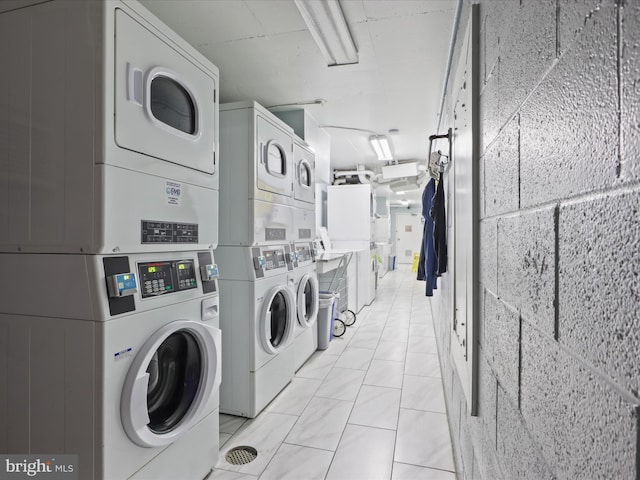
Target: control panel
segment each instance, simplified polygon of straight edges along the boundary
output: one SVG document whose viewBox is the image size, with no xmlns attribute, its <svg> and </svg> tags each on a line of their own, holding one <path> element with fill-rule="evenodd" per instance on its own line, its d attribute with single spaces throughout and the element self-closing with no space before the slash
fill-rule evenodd
<svg viewBox="0 0 640 480">
<path fill-rule="evenodd" d="M 265 271 L 273 270 L 283 268 L 287 268 L 287 264 L 285 252 L 282 248 L 262 250 L 259 255 L 253 255 L 253 266 L 256 271 L 264 270 Z"/>
<path fill-rule="evenodd" d="M 310 247 L 311 246 L 305 245 L 307 246 L 297 246 L 296 249 L 296 255 L 298 262 L 305 262 L 312 261 L 313 259 L 312 251 Z"/>
<path fill-rule="evenodd" d="M 196 271 L 194 260 L 173 260 L 171 261 L 147 262 L 138 264 L 138 274 L 140 281 L 142 299 L 191 289 L 197 288 Z"/>
<path fill-rule="evenodd" d="M 282 268 L 286 268 L 287 264 L 284 249 L 274 249 L 272 250 L 267 250 L 263 251 L 265 261 L 264 264 L 264 269 L 267 271 Z"/>
<path fill-rule="evenodd" d="M 282 241 L 282 242 L 286 241 L 286 228 L 265 228 L 265 241 Z"/>
</svg>

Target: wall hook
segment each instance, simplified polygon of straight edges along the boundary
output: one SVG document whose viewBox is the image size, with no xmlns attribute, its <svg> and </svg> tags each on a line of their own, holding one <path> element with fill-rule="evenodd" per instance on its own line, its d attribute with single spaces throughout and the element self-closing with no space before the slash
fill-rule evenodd
<svg viewBox="0 0 640 480">
<path fill-rule="evenodd" d="M 435 135 L 429 136 L 429 158 L 428 167 L 430 176 L 436 179 L 439 179 L 440 174 L 445 172 L 452 159 L 452 129 L 449 127 L 447 134 Z M 434 140 L 446 138 L 447 137 L 449 146 L 449 154 L 447 155 L 442 154 L 441 150 L 432 153 L 432 145 Z"/>
</svg>

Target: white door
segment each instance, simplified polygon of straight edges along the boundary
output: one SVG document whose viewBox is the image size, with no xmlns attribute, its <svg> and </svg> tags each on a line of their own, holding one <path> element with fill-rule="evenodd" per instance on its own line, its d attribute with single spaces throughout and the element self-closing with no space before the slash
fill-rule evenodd
<svg viewBox="0 0 640 480">
<path fill-rule="evenodd" d="M 399 264 L 412 264 L 414 254 L 419 254 L 423 235 L 423 230 L 424 224 L 421 215 L 417 214 L 404 213 L 396 214 L 396 262 Z"/>
<path fill-rule="evenodd" d="M 217 78 L 184 56 L 118 8 L 116 12 L 115 95 L 115 140 L 120 147 L 211 174 L 215 171 L 215 159 L 217 110 L 214 97 Z"/>
<path fill-rule="evenodd" d="M 274 124 L 258 115 L 256 122 L 257 134 L 258 157 L 256 166 L 257 170 L 257 189 L 264 191 L 289 197 L 293 196 L 293 143 L 291 135 Z"/>
<path fill-rule="evenodd" d="M 294 198 L 309 205 L 311 209 L 315 202 L 315 182 L 314 178 L 315 172 L 315 158 L 313 152 L 296 143 L 293 147 L 294 157 Z"/>
<path fill-rule="evenodd" d="M 315 274 L 304 274 L 298 285 L 297 294 L 297 314 L 298 322 L 301 327 L 306 328 L 313 326 L 317 318 L 319 306 L 319 286 L 317 278 Z"/>
<path fill-rule="evenodd" d="M 279 285 L 271 288 L 265 296 L 263 301 L 259 319 L 260 323 L 259 334 L 259 339 L 264 351 L 273 355 L 282 351 L 290 344 L 290 340 L 293 338 L 294 326 L 296 319 L 296 304 L 295 293 L 289 288 L 285 286 Z"/>
<path fill-rule="evenodd" d="M 221 384 L 221 330 L 198 321 L 178 320 L 165 325 L 150 336 L 138 353 L 126 377 L 121 399 L 121 419 L 128 437 L 136 444 L 145 447 L 154 447 L 171 444 L 201 420 L 200 412 Z"/>
</svg>

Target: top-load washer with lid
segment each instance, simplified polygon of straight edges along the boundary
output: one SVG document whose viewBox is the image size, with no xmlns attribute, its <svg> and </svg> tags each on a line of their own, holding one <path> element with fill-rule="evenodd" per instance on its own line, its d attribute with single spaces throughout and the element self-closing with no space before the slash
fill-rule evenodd
<svg viewBox="0 0 640 480">
<path fill-rule="evenodd" d="M 218 460 L 219 387 L 221 379 L 221 333 L 219 329 L 219 293 L 212 251 L 186 251 L 103 256 L 99 255 L 20 254 L 0 253 L 0 263 L 12 274 L 0 276 L 0 290 L 4 294 L 0 312 L 0 344 L 6 361 L 0 362 L 0 376 L 10 384 L 0 405 L 0 428 L 7 435 L 0 435 L 0 452 L 20 454 L 35 453 L 72 454 L 78 455 L 77 476 L 84 480 L 141 479 L 168 480 L 205 478 Z"/>
<path fill-rule="evenodd" d="M 215 66 L 136 1 L 101 0 L 97 1 L 54 0 L 18 8 L 0 5 L 0 33 L 3 43 L 12 47 L 0 50 L 0 61 L 9 73 L 0 80 L 0 95 L 7 99 L 6 119 L 11 148 L 0 150 L 0 178 L 8 179 L 6 202 L 0 202 L 0 251 L 18 252 L 99 254 L 189 250 L 215 247 L 218 241 L 218 112 L 219 72 Z"/>
<path fill-rule="evenodd" d="M 294 352 L 292 346 L 296 321 L 296 303 L 290 245 L 270 245 L 255 247 L 221 246 L 215 251 L 220 267 L 220 293 L 225 301 L 221 304 L 220 317 L 223 346 L 223 380 L 220 390 L 220 412 L 253 418 L 261 412 L 294 377 Z"/>
<path fill-rule="evenodd" d="M 293 241 L 293 186 L 294 178 L 293 155 L 293 129 L 257 103 L 250 101 L 224 104 L 220 108 L 220 149 L 223 160 L 220 171 L 220 245 L 241 245 L 248 246 L 285 244 Z"/>
</svg>

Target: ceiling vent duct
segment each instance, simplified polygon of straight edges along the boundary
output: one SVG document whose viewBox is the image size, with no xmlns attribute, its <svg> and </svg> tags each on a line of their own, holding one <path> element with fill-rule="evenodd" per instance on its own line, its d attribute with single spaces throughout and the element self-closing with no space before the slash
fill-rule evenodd
<svg viewBox="0 0 640 480">
<path fill-rule="evenodd" d="M 418 175 L 418 166 L 417 162 L 410 162 L 408 163 L 402 163 L 394 165 L 384 166 L 382 168 L 382 175 L 383 179 L 388 179 L 408 177 L 414 176 Z"/>
</svg>

